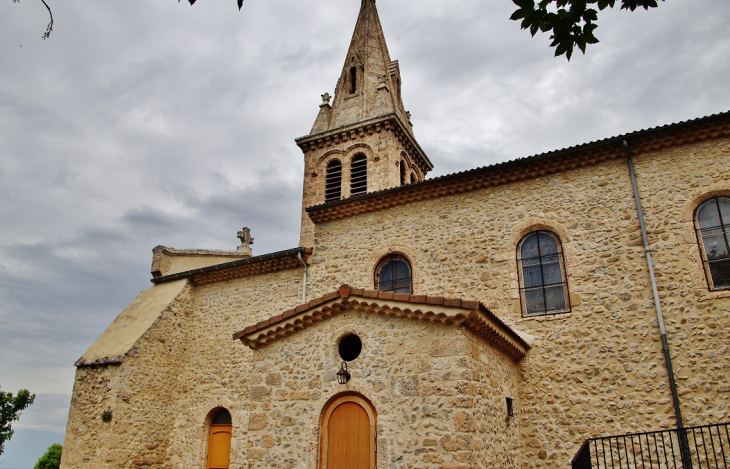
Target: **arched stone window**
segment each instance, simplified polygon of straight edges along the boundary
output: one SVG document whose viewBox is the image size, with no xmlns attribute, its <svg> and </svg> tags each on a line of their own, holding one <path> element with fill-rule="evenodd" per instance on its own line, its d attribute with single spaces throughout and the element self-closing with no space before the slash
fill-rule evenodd
<svg viewBox="0 0 730 469">
<path fill-rule="evenodd" d="M 363 194 L 367 192 L 367 157 L 361 153 L 354 156 L 351 163 L 351 169 L 350 184 L 351 188 L 350 192 L 351 196 L 354 195 Z"/>
<path fill-rule="evenodd" d="M 695 221 L 698 241 L 700 248 L 710 290 L 730 288 L 730 197 L 714 197 L 701 204 L 696 211 Z"/>
<path fill-rule="evenodd" d="M 402 159 L 400 162 L 400 185 L 402 186 L 406 184 L 407 183 L 406 174 L 406 165 L 405 163 Z"/>
<path fill-rule="evenodd" d="M 222 409 L 217 412 L 210 425 L 206 465 L 206 469 L 228 469 L 230 464 L 232 421 L 231 415 L 227 409 Z"/>
<path fill-rule="evenodd" d="M 384 257 L 378 264 L 375 271 L 375 288 L 381 291 L 399 293 L 412 293 L 412 280 L 411 267 L 410 263 L 406 257 L 398 254 L 395 254 Z"/>
<path fill-rule="evenodd" d="M 333 160 L 328 163 L 326 172 L 325 203 L 341 200 L 342 163 L 338 160 Z"/>
<path fill-rule="evenodd" d="M 520 278 L 520 293 L 524 316 L 542 315 L 568 312 L 570 308 L 568 300 L 568 291 L 561 245 L 556 235 L 547 231 L 537 231 L 529 234 L 522 239 L 518 248 L 518 270 Z"/>
<path fill-rule="evenodd" d="M 417 182 L 417 181 L 415 173 L 411 173 L 410 178 L 410 183 L 412 184 Z"/>
</svg>

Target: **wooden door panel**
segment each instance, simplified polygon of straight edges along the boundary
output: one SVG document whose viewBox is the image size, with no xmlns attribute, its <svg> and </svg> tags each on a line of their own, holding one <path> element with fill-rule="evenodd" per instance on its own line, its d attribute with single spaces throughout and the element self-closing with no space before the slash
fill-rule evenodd
<svg viewBox="0 0 730 469">
<path fill-rule="evenodd" d="M 221 425 L 211 425 L 208 448 L 207 469 L 228 469 L 230 464 L 231 434 L 233 426 L 220 424 Z"/>
<path fill-rule="evenodd" d="M 345 402 L 337 407 L 332 413 L 329 420 L 327 458 L 327 469 L 370 469 L 371 450 L 370 445 L 370 423 L 367 412 L 359 404 L 352 402 Z"/>
</svg>

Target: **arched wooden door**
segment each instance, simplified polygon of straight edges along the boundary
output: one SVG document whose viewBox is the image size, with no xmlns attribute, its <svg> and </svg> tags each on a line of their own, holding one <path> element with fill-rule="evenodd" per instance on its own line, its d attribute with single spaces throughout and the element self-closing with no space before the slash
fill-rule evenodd
<svg viewBox="0 0 730 469">
<path fill-rule="evenodd" d="M 230 464 L 232 424 L 230 414 L 226 409 L 222 409 L 215 418 L 210 426 L 210 431 L 209 436 L 206 469 L 228 469 Z"/>
<path fill-rule="evenodd" d="M 369 401 L 358 395 L 344 395 L 335 398 L 327 405 L 323 413 L 321 427 L 320 468 L 325 469 L 374 469 L 376 464 L 376 416 L 374 408 Z"/>
</svg>

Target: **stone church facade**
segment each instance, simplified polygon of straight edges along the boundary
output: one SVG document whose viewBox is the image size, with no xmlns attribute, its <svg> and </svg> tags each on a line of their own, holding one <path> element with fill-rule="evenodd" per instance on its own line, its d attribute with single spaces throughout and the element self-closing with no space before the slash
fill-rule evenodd
<svg viewBox="0 0 730 469">
<path fill-rule="evenodd" d="M 730 418 L 730 113 L 644 130 L 562 150 L 427 180 L 433 165 L 418 144 L 400 96 L 401 79 L 397 61 L 391 61 L 373 0 L 364 0 L 333 101 L 326 93 L 310 135 L 296 139 L 305 160 L 301 240 L 299 248 L 251 257 L 247 229 L 240 251 L 182 250 L 159 246 L 153 250 L 153 287 L 141 293 L 76 363 L 77 370 L 62 460 L 63 468 L 486 468 L 566 468 L 586 438 L 729 422 Z M 668 345 L 674 380 L 667 371 L 662 337 Z M 678 423 L 672 390 L 673 381 L 682 418 Z"/>
</svg>

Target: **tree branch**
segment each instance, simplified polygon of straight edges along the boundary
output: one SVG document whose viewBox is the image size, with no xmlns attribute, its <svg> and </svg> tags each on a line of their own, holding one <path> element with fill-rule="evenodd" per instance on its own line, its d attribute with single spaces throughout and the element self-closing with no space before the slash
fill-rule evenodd
<svg viewBox="0 0 730 469">
<path fill-rule="evenodd" d="M 45 0 L 41 0 L 44 5 L 47 9 L 49 13 L 50 19 L 46 32 L 42 36 L 44 40 L 48 38 L 53 29 L 53 23 L 54 23 L 51 9 L 48 5 Z"/>
</svg>

